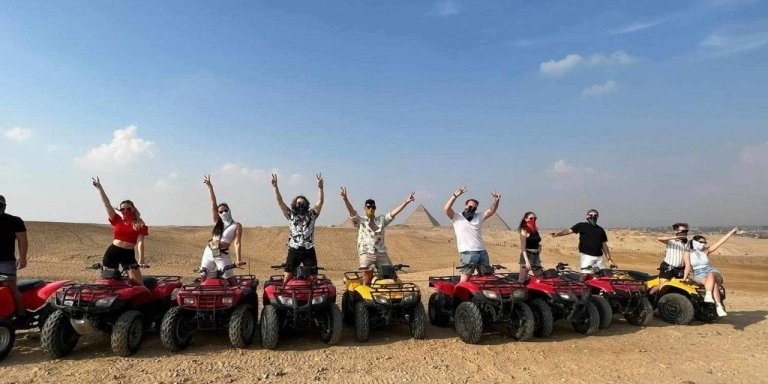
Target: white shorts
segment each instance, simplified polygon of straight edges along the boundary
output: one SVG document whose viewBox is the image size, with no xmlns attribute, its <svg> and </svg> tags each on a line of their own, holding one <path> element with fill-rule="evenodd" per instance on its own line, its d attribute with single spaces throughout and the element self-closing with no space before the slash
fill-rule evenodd
<svg viewBox="0 0 768 384">
<path fill-rule="evenodd" d="M 593 256 L 581 253 L 580 256 L 580 272 L 586 274 L 594 274 L 594 267 L 596 266 L 600 269 L 605 269 L 603 262 L 603 256 Z"/>
<path fill-rule="evenodd" d="M 387 253 L 377 252 L 373 254 L 363 254 L 359 255 L 359 268 L 370 269 L 374 268 L 372 266 L 392 265 Z"/>
<path fill-rule="evenodd" d="M 219 257 L 214 257 L 212 251 L 209 246 L 206 246 L 204 250 L 200 266 L 201 269 L 204 268 L 208 270 L 207 278 L 215 278 L 217 274 L 216 270 L 220 270 L 227 266 L 232 264 L 232 260 L 229 254 L 221 253 Z M 223 273 L 223 278 L 228 278 L 234 276 L 234 272 L 232 268 Z"/>
</svg>

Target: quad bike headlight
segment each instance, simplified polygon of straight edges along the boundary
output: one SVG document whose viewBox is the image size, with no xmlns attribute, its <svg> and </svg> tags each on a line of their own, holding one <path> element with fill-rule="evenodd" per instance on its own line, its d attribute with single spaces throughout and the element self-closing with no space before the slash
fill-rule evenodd
<svg viewBox="0 0 768 384">
<path fill-rule="evenodd" d="M 403 295 L 402 302 L 405 304 L 411 303 L 411 302 L 415 301 L 416 295 L 412 293 L 406 293 Z"/>
<path fill-rule="evenodd" d="M 222 297 L 221 302 L 224 305 L 232 305 L 233 303 L 233 297 L 231 296 L 224 296 L 226 297 Z"/>
<path fill-rule="evenodd" d="M 560 292 L 558 294 L 560 298 L 567 301 L 571 301 L 575 300 L 575 296 L 570 294 L 571 293 L 566 293 Z"/>
<path fill-rule="evenodd" d="M 518 290 L 514 290 L 512 295 L 515 300 L 525 300 L 527 297 L 527 290 L 525 289 L 516 289 Z"/>
<path fill-rule="evenodd" d="M 196 301 L 195 298 L 196 297 L 184 297 L 182 300 L 182 304 L 185 305 L 194 305 Z"/>
<path fill-rule="evenodd" d="M 496 291 L 488 290 L 481 290 L 484 297 L 490 300 L 499 300 L 499 295 Z"/>
<path fill-rule="evenodd" d="M 95 305 L 96 307 L 105 308 L 110 307 L 114 302 L 117 298 L 117 296 L 110 296 L 108 297 L 100 298 L 95 301 Z"/>
<path fill-rule="evenodd" d="M 388 299 L 387 297 L 380 295 L 374 295 L 373 297 L 375 302 L 379 304 L 385 305 L 389 305 L 390 303 L 389 297 Z"/>
<path fill-rule="evenodd" d="M 277 298 L 280 304 L 288 306 L 292 306 L 294 303 L 294 301 L 292 297 L 282 296 L 278 295 Z"/>
<path fill-rule="evenodd" d="M 324 295 L 319 295 L 321 296 L 316 296 L 312 298 L 311 304 L 313 305 L 317 305 L 322 303 L 326 300 L 326 296 Z"/>
</svg>

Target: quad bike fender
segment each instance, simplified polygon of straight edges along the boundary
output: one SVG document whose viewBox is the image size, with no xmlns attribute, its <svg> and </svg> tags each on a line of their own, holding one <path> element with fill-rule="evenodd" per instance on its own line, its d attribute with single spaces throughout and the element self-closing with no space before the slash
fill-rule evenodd
<svg viewBox="0 0 768 384">
<path fill-rule="evenodd" d="M 0 319 L 6 319 L 10 317 L 15 311 L 15 305 L 12 294 L 9 288 L 0 286 Z"/>
<path fill-rule="evenodd" d="M 371 301 L 373 300 L 372 291 L 370 287 L 363 285 L 357 285 L 354 290 L 354 293 L 357 298 L 366 301 Z"/>
<path fill-rule="evenodd" d="M 613 286 L 609 280 L 592 279 L 585 282 L 591 289 L 593 294 L 597 294 L 601 292 L 604 292 L 608 294 L 615 294 Z"/>
<path fill-rule="evenodd" d="M 117 294 L 119 300 L 124 300 L 131 303 L 131 307 L 137 308 L 145 304 L 150 302 L 154 299 L 153 295 L 146 287 L 142 286 L 130 286 L 130 287 L 119 290 Z"/>
<path fill-rule="evenodd" d="M 664 294 L 677 291 L 679 293 L 686 295 L 698 295 L 698 294 L 695 288 L 692 284 L 675 279 L 672 279 L 661 286 L 658 291 L 660 295 L 664 295 Z"/>
<path fill-rule="evenodd" d="M 460 283 L 454 287 L 454 296 L 461 301 L 467 301 L 471 299 L 474 295 L 479 293 L 480 289 L 476 285 L 472 284 Z"/>
<path fill-rule="evenodd" d="M 432 281 L 434 282 L 430 282 L 430 285 L 434 287 L 436 291 L 444 294 L 448 296 L 453 296 L 455 287 L 454 284 L 448 282 L 442 281 Z"/>
<path fill-rule="evenodd" d="M 264 288 L 264 292 L 263 294 L 264 300 L 268 300 L 270 302 L 274 302 L 277 300 L 275 291 L 276 287 L 273 283 Z"/>
<path fill-rule="evenodd" d="M 34 295 L 28 299 L 25 295 L 25 305 L 28 310 L 34 311 L 46 305 L 47 300 L 63 286 L 71 283 L 70 279 L 58 281 L 48 282 L 38 290 L 29 291 Z"/>
<path fill-rule="evenodd" d="M 344 281 L 347 291 L 353 292 L 356 291 L 357 287 L 362 286 L 363 286 L 361 279 L 349 279 L 345 278 Z"/>
</svg>

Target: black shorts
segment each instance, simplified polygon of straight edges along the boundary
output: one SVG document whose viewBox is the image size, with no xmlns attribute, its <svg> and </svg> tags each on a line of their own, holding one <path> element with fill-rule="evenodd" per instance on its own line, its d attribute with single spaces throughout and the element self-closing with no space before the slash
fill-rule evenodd
<svg viewBox="0 0 768 384">
<path fill-rule="evenodd" d="M 684 271 L 684 267 L 673 267 L 666 263 L 663 260 L 659 267 L 659 278 L 667 280 L 671 280 L 672 278 L 676 278 L 681 277 Z"/>
<path fill-rule="evenodd" d="M 136 259 L 134 249 L 127 249 L 119 247 L 113 244 L 106 250 L 102 260 L 102 265 L 107 268 L 117 269 L 119 265 L 124 269 L 138 269 L 139 265 Z"/>
<path fill-rule="evenodd" d="M 285 272 L 293 273 L 300 264 L 312 268 L 313 273 L 316 273 L 317 261 L 316 253 L 314 247 L 309 249 L 301 248 L 296 249 L 294 248 L 289 248 L 286 261 Z"/>
</svg>

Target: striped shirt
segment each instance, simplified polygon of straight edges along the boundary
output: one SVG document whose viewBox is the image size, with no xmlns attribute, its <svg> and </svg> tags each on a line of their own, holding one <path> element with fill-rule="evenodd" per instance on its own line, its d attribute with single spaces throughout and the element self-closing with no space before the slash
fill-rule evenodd
<svg viewBox="0 0 768 384">
<path fill-rule="evenodd" d="M 679 268 L 684 266 L 683 255 L 686 250 L 687 245 L 683 243 L 679 240 L 671 240 L 666 243 L 666 254 L 664 260 L 667 264 L 673 267 Z"/>
</svg>

